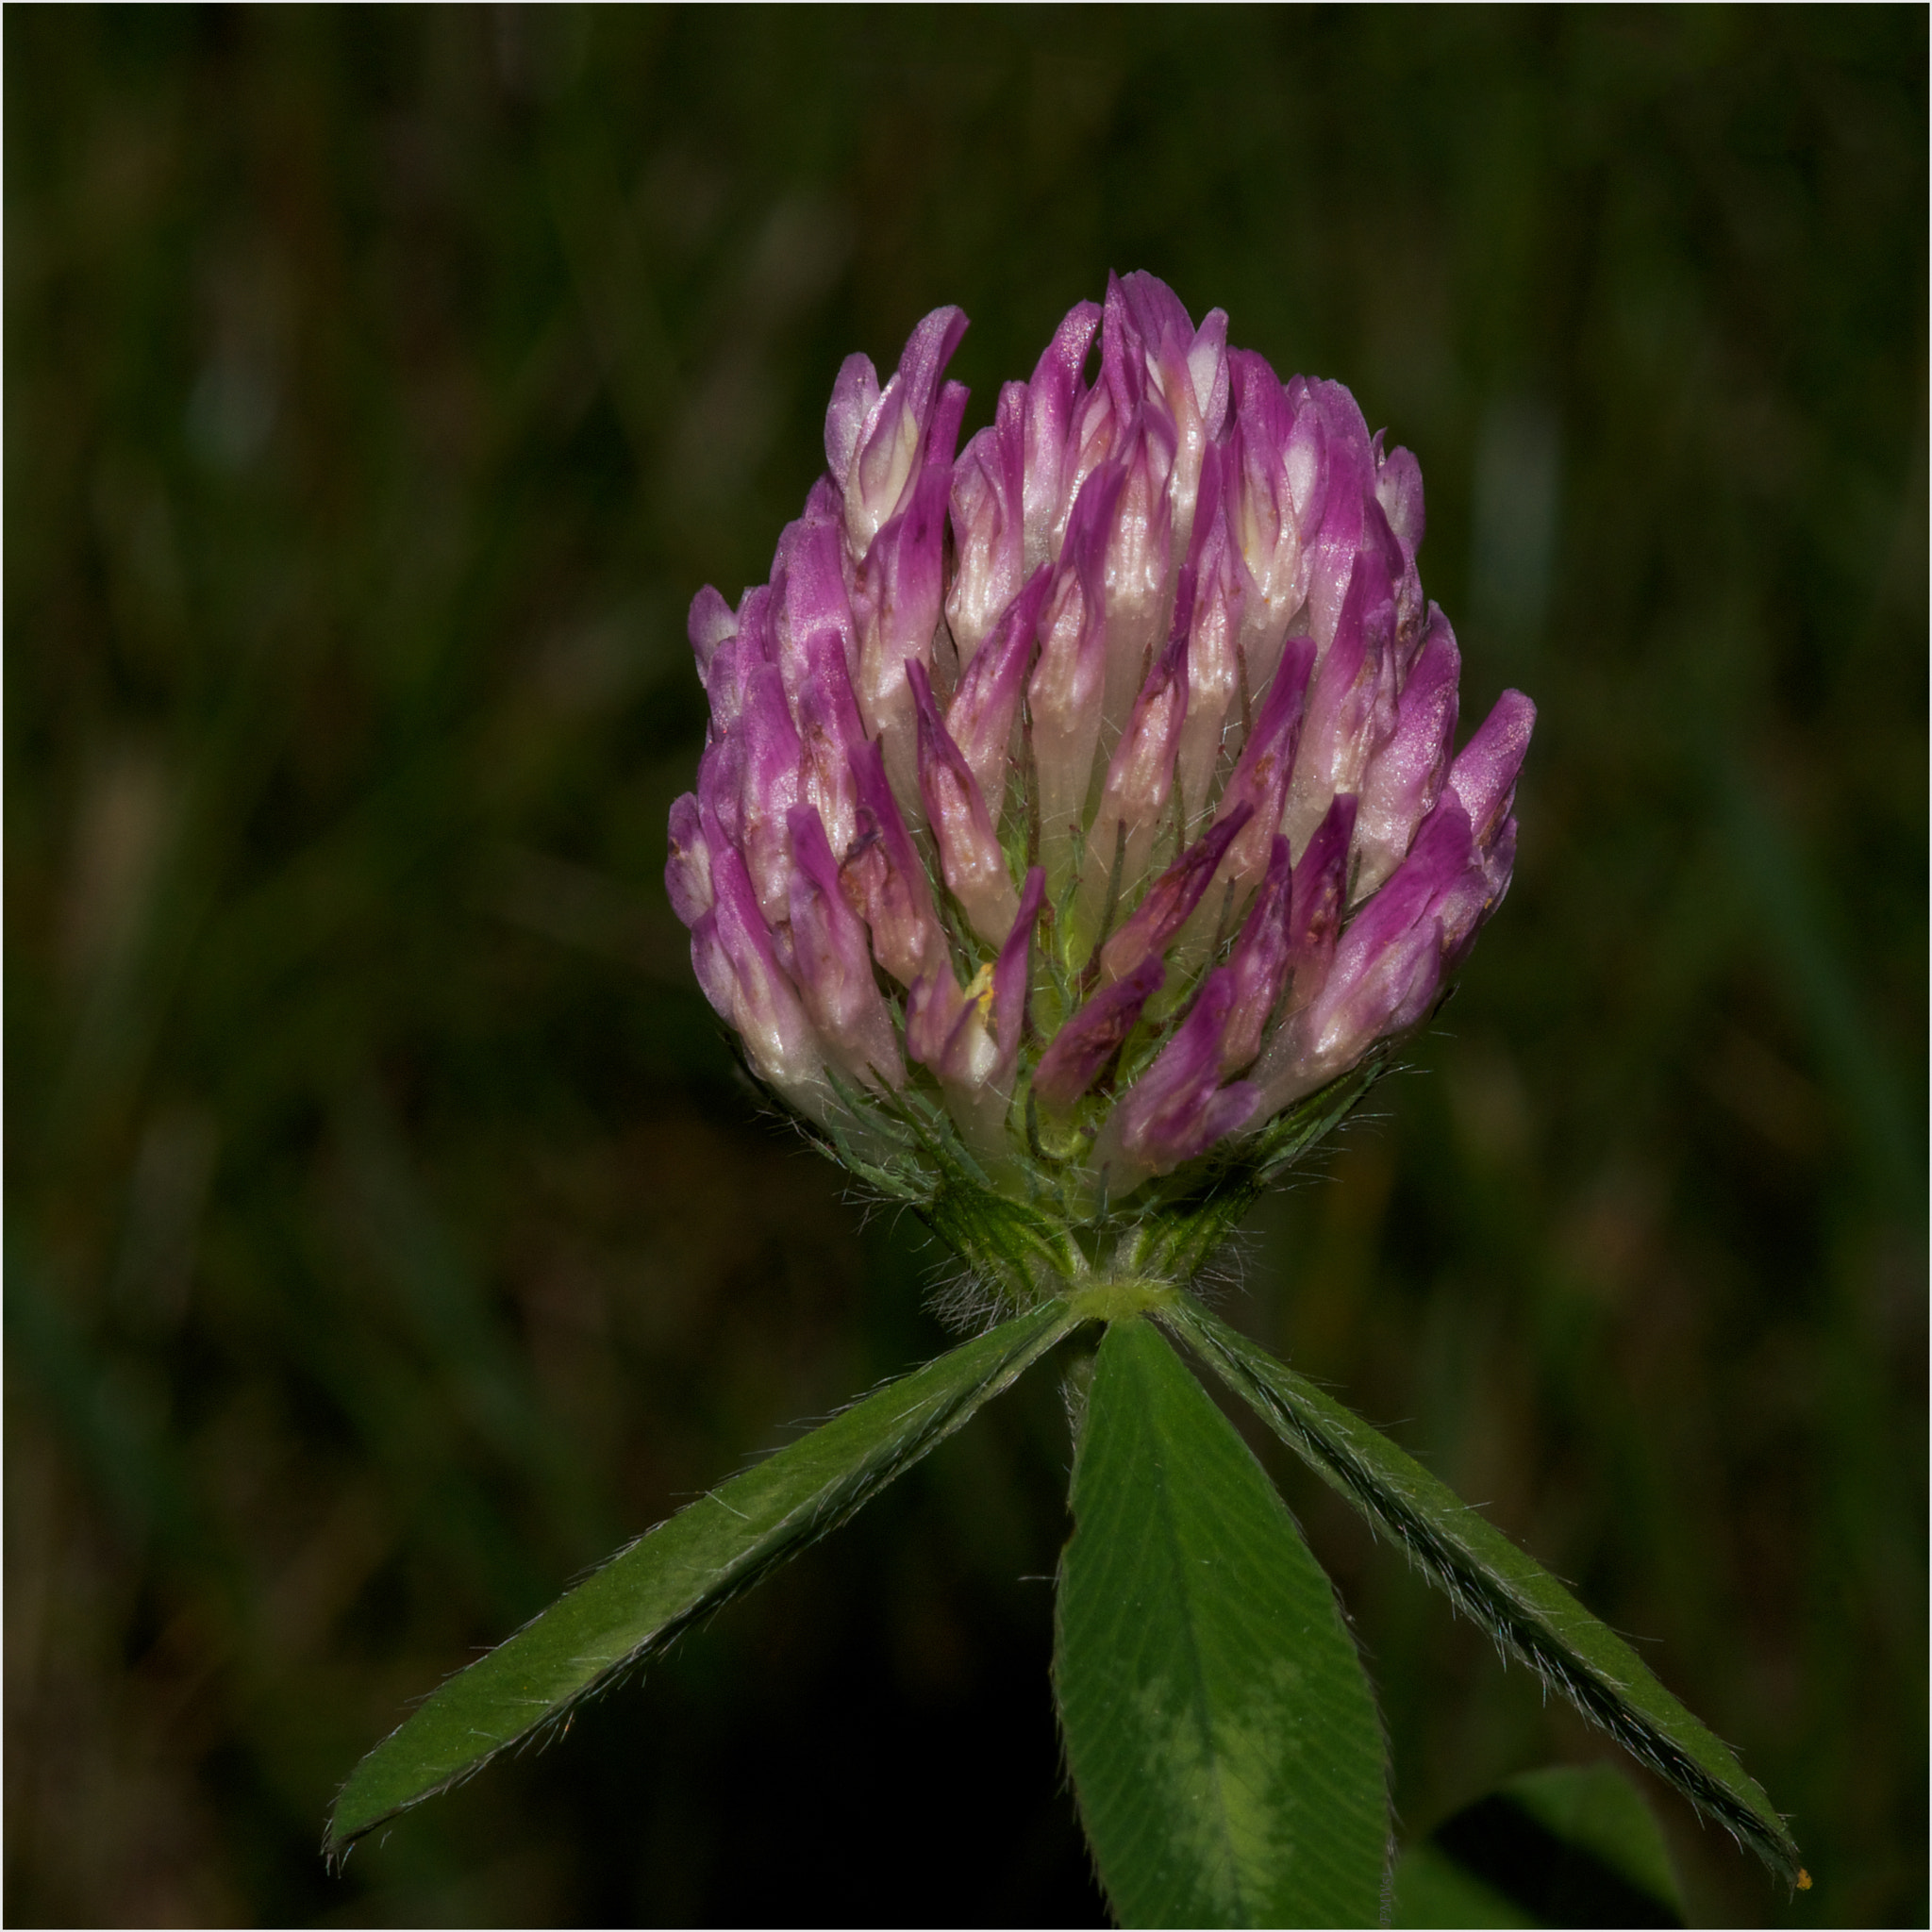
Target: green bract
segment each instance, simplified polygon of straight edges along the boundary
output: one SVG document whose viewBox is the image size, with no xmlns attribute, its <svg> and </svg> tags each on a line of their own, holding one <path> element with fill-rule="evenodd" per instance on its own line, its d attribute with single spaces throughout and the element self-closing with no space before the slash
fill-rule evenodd
<svg viewBox="0 0 1932 1932">
<path fill-rule="evenodd" d="M 1258 1195 L 1348 1114 L 1387 1069 L 1380 1054 L 1270 1123 L 1261 1133 L 1221 1148 L 1167 1180 L 1148 1184 L 1118 1209 L 1105 1197 L 1082 1209 L 1062 1171 L 1049 1162 L 1016 1155 L 1001 1187 L 983 1170 L 942 1109 L 909 1091 L 891 1109 L 892 1141 L 859 1153 L 834 1113 L 823 1125 L 806 1123 L 834 1158 L 886 1197 L 908 1205 L 979 1280 L 1018 1305 L 1105 1281 L 1151 1277 L 1171 1285 L 1185 1285 L 1226 1241 Z"/>
</svg>

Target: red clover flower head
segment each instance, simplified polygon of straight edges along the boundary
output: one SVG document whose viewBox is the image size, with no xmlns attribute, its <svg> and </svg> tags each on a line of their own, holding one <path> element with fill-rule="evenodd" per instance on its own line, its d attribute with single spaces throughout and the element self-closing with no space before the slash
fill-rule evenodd
<svg viewBox="0 0 1932 1932">
<path fill-rule="evenodd" d="M 1415 458 L 1371 436 L 1351 393 L 1229 347 L 1222 310 L 1196 328 L 1172 290 L 1138 273 L 1068 313 L 1030 379 L 1003 387 L 992 422 L 955 455 L 968 392 L 942 374 L 967 325 L 956 308 L 926 316 L 885 385 L 863 355 L 840 370 L 825 422 L 827 469 L 779 540 L 771 578 L 731 608 L 708 586 L 693 601 L 689 630 L 711 710 L 697 788 L 672 808 L 667 884 L 703 988 L 757 1072 L 859 1175 L 916 1207 L 973 1262 L 1017 1292 L 1095 1265 L 1100 1229 L 1130 1230 L 1136 1267 L 1193 1265 L 1256 1188 L 1360 1097 L 1391 1042 L 1425 1020 L 1508 886 L 1515 847 L 1514 786 L 1535 717 L 1529 699 L 1508 691 L 1457 754 L 1458 655 L 1449 623 L 1419 586 L 1424 488 Z"/>
</svg>

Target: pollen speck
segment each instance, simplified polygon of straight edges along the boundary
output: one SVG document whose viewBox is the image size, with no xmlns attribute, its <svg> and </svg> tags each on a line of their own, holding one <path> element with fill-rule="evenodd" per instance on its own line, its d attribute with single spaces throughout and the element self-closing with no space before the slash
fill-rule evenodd
<svg viewBox="0 0 1932 1932">
<path fill-rule="evenodd" d="M 965 991 L 966 1000 L 977 1003 L 982 1020 L 990 1021 L 994 990 L 993 962 L 986 961 L 981 964 Z"/>
</svg>

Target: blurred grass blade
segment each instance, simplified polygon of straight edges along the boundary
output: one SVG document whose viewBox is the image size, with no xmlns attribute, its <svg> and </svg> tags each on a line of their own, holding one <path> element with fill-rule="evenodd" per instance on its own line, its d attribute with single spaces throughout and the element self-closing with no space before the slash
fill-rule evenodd
<svg viewBox="0 0 1932 1932">
<path fill-rule="evenodd" d="M 1115 1913 L 1124 1925 L 1368 1924 L 1377 1923 L 1389 1828 L 1384 1746 L 1373 1697 L 1327 1578 L 1307 1550 L 1274 1486 L 1165 1339 L 1143 1320 L 1112 1324 L 1102 1341 L 1075 1462 L 1072 1500 L 1076 1527 L 1062 1560 L 1058 1596 L 1055 1678 L 1069 1763 L 1088 1837 Z"/>
<path fill-rule="evenodd" d="M 778 1563 L 835 1528 L 1054 1346 L 1080 1319 L 1056 1300 L 999 1326 L 873 1394 L 724 1485 L 641 1538 L 489 1655 L 450 1679 L 358 1765 L 335 1803 L 326 1842 L 332 1853 L 417 1802 L 443 1790 L 624 1670 L 661 1650 L 690 1624 L 749 1588 Z"/>
<path fill-rule="evenodd" d="M 1407 1553 L 1456 1606 L 1622 1744 L 1792 1884 L 1804 1884 L 1796 1846 L 1764 1793 L 1725 1746 L 1663 1687 L 1624 1641 L 1585 1609 L 1539 1565 L 1383 1435 L 1192 1301 L 1186 1300 L 1170 1317 L 1182 1333 L 1306 1461 Z"/>
<path fill-rule="evenodd" d="M 1633 1783 L 1610 1765 L 1556 1767 L 1524 1774 L 1459 1811 L 1400 1857 L 1394 1874 L 1394 1924 L 1403 1927 L 1578 1926 L 1670 1927 L 1687 1924 L 1682 1895 L 1657 1823 Z"/>
</svg>

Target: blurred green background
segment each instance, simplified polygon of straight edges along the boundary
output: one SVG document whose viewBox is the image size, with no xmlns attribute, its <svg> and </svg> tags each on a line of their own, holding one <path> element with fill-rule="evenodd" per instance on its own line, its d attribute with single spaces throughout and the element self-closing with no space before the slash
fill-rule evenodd
<svg viewBox="0 0 1932 1932">
<path fill-rule="evenodd" d="M 11 1923 L 1101 1923 L 1059 1767 L 1045 1673 L 1068 1444 L 1051 1376 L 1010 1396 L 857 1523 L 534 1753 L 408 1818 L 330 1877 L 316 1852 L 334 1784 L 416 1696 L 626 1537 L 856 1391 L 943 1345 L 924 1301 L 944 1267 L 910 1224 L 875 1218 L 738 1080 L 661 892 L 666 807 L 691 780 L 704 715 L 681 625 L 694 589 L 759 581 L 816 469 L 831 376 L 855 346 L 888 367 L 924 309 L 963 304 L 972 428 L 1108 268 L 1149 267 L 1279 367 L 1344 378 L 1428 478 L 1424 580 L 1458 625 L 1470 716 L 1514 682 L 1540 701 L 1515 889 L 1446 1013 L 1308 1180 L 1259 1210 L 1222 1295 L 1230 1314 L 1394 1432 L 1624 1629 L 1790 1810 L 1817 1888 L 1791 1901 L 1655 1790 L 1697 1914 L 1728 1924 L 1925 1923 L 1926 14 L 1923 11 L 67 11 L 6 13 L 6 1915 Z M 1385 1708 L 1405 1834 L 1529 1765 L 1603 1749 L 1307 1481 L 1280 1473 L 1355 1616 Z"/>
</svg>

